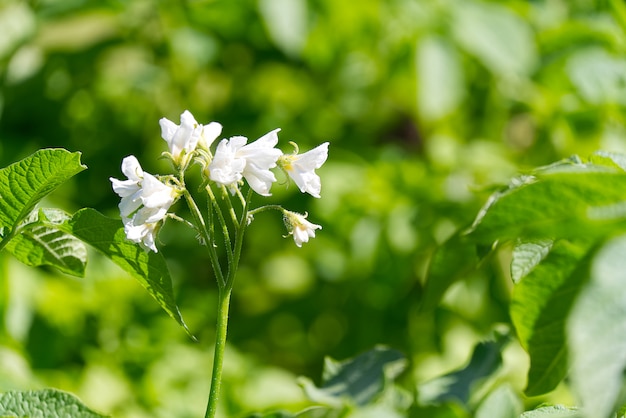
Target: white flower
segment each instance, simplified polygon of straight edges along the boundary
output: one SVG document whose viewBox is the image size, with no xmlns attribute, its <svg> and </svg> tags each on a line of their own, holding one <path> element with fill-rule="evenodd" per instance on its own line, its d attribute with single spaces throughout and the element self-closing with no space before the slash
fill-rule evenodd
<svg viewBox="0 0 626 418">
<path fill-rule="evenodd" d="M 247 138 L 240 136 L 233 137 L 228 140 L 222 140 L 217 147 L 214 157 L 208 167 L 210 179 L 218 184 L 228 187 L 233 193 L 241 179 L 245 178 L 252 189 L 259 194 L 266 196 L 270 195 L 269 191 L 276 178 L 270 169 L 276 166 L 276 162 L 282 153 L 274 147 L 278 141 L 277 133 L 280 129 L 275 129 L 254 142 L 247 145 Z"/>
<path fill-rule="evenodd" d="M 311 150 L 302 154 L 297 154 L 297 149 L 295 154 L 281 156 L 278 161 L 278 165 L 286 171 L 303 193 L 308 193 L 317 198 L 320 198 L 321 184 L 320 177 L 316 174 L 314 170 L 320 168 L 327 159 L 329 142 L 326 142 Z"/>
<path fill-rule="evenodd" d="M 301 247 L 303 243 L 309 242 L 309 238 L 315 238 L 315 229 L 322 229 L 321 225 L 314 224 L 306 220 L 307 214 L 301 214 L 285 210 L 284 213 L 284 220 L 290 235 L 292 235 L 297 246 Z"/>
<path fill-rule="evenodd" d="M 222 126 L 216 122 L 212 122 L 205 126 L 199 124 L 187 109 L 181 114 L 180 121 L 180 125 L 177 125 L 173 122 L 165 118 L 160 119 L 159 123 L 161 127 L 161 136 L 167 142 L 169 150 L 175 162 L 180 163 L 182 153 L 188 154 L 195 150 L 198 145 L 207 149 L 217 137 L 221 134 Z"/>
<path fill-rule="evenodd" d="M 158 231 L 159 222 L 135 224 L 132 220 L 130 220 L 124 224 L 124 229 L 127 239 L 131 241 L 139 244 L 145 249 L 154 251 L 156 253 L 158 250 L 155 244 L 155 237 Z"/>
<path fill-rule="evenodd" d="M 125 228 L 126 235 L 128 239 L 156 252 L 156 248 L 154 244 L 154 235 L 158 228 L 159 224 L 165 217 L 171 205 L 175 202 L 179 195 L 178 190 L 173 187 L 162 182 L 152 175 L 143 171 L 135 156 L 127 156 L 122 163 L 122 172 L 127 176 L 128 180 L 121 180 L 110 178 L 114 190 L 121 198 L 119 208 Z"/>
</svg>

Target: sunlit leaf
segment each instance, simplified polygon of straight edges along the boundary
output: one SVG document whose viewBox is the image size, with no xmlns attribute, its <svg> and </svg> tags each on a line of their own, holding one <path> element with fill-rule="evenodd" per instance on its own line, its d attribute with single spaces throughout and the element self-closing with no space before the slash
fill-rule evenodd
<svg viewBox="0 0 626 418">
<path fill-rule="evenodd" d="M 580 94 L 583 98 L 591 103 L 598 104 L 608 104 L 613 103 L 626 104 L 626 86 L 624 82 L 626 79 L 626 61 L 623 57 L 610 55 L 607 51 L 598 47 L 593 47 L 579 51 L 568 61 L 567 70 L 570 78 Z"/>
<path fill-rule="evenodd" d="M 552 391 L 565 376 L 568 367 L 565 328 L 565 322 L 571 306 L 581 287 L 581 281 L 586 275 L 583 260 L 589 248 L 589 244 L 559 240 L 554 243 L 549 254 L 514 287 L 511 299 L 510 310 L 511 317 L 521 343 L 529 352 L 531 361 L 526 391 L 528 395 L 539 395 Z"/>
<path fill-rule="evenodd" d="M 523 74 L 530 72 L 536 61 L 536 52 L 532 33 L 527 23 L 507 8 L 491 3 L 467 1 L 455 4 L 452 27 L 455 39 L 466 51 L 475 56 L 489 69 L 493 72 L 500 75 Z"/>
<path fill-rule="evenodd" d="M 80 161 L 80 153 L 74 153 L 61 149 L 42 149 L 27 157 L 0 170 L 0 226 L 5 228 L 5 235 L 13 233 L 18 226 L 30 213 L 39 201 L 73 176 L 87 168 Z"/>
<path fill-rule="evenodd" d="M 583 237 L 606 234 L 618 224 L 626 220 L 626 173 L 621 169 L 593 164 L 574 163 L 557 165 L 518 180 L 507 189 L 493 195 L 478 215 L 470 232 L 472 239 L 481 242 L 490 243 L 494 241 L 519 238 L 540 239 L 559 237 Z"/>
<path fill-rule="evenodd" d="M 406 368 L 406 359 L 400 352 L 383 347 L 377 347 L 354 358 L 338 362 L 332 359 L 326 358 L 323 374 L 323 381 L 321 387 L 316 387 L 308 378 L 300 378 L 300 383 L 303 387 L 307 395 L 312 401 L 328 405 L 339 406 L 345 403 L 362 406 L 372 401 L 384 391 L 386 383 L 396 378 Z"/>
<path fill-rule="evenodd" d="M 0 394 L 0 416 L 24 418 L 70 417 L 73 418 L 101 418 L 106 416 L 97 413 L 91 410 L 84 405 L 75 397 L 68 393 L 52 389 L 46 389 L 39 391 L 11 391 Z"/>
<path fill-rule="evenodd" d="M 97 249 L 138 280 L 148 292 L 170 316 L 174 319 L 191 335 L 182 317 L 174 298 L 171 278 L 164 258 L 161 253 L 147 252 L 138 245 L 126 239 L 123 226 L 120 220 L 108 218 L 93 209 L 88 208 L 78 211 L 65 225 L 66 231 Z"/>
<path fill-rule="evenodd" d="M 53 209 L 41 209 L 37 211 L 33 211 L 19 228 L 19 232 L 9 243 L 6 248 L 10 252 L 19 260 L 28 266 L 35 266 L 50 265 L 65 273 L 80 277 L 84 275 L 87 258 L 87 250 L 84 243 L 70 234 L 59 229 L 59 225 L 68 220 L 71 217 L 62 211 Z"/>
<path fill-rule="evenodd" d="M 551 406 L 543 407 L 530 411 L 524 412 L 519 418 L 583 418 L 578 409 L 574 408 L 568 408 L 560 405 Z"/>
<path fill-rule="evenodd" d="M 512 253 L 511 270 L 511 274 L 512 280 L 516 283 L 531 272 L 548 254 L 552 248 L 553 242 L 552 240 L 537 240 L 535 241 L 521 241 L 515 245 Z"/>
<path fill-rule="evenodd" d="M 584 411 L 595 417 L 602 418 L 611 416 L 616 402 L 624 384 L 623 372 L 626 367 L 626 285 L 626 270 L 623 265 L 626 252 L 626 235 L 622 235 L 607 242 L 597 253 L 591 263 L 589 282 L 584 286 L 572 308 L 567 324 L 568 342 L 571 355 L 571 368 L 570 377 L 572 386 L 581 402 Z"/>
<path fill-rule="evenodd" d="M 417 63 L 418 91 L 418 109 L 422 117 L 427 120 L 435 120 L 445 116 L 456 108 L 464 95 L 462 69 L 458 53 L 446 39 L 432 36 L 421 39 L 417 47 L 416 57 Z"/>
</svg>

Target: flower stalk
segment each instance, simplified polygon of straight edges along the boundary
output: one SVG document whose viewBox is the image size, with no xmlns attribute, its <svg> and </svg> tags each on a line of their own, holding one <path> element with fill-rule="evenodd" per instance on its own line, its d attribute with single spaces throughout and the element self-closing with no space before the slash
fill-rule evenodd
<svg viewBox="0 0 626 418">
<path fill-rule="evenodd" d="M 283 170 L 296 184 L 301 191 L 319 199 L 321 187 L 320 177 L 314 172 L 327 160 L 328 142 L 299 155 L 298 146 L 293 143 L 295 153 L 287 155 L 277 148 L 279 128 L 250 143 L 246 137 L 238 136 L 219 140 L 214 153 L 209 149 L 221 134 L 222 127 L 218 122 L 200 125 L 188 110 L 180 116 L 180 126 L 163 117 L 159 122 L 162 136 L 169 148 L 162 156 L 170 160 L 177 175 L 155 176 L 145 173 L 134 156 L 127 156 L 122 163 L 122 172 L 127 176 L 127 180 L 110 179 L 114 191 L 122 198 L 119 206 L 127 238 L 141 246 L 144 250 L 157 252 L 157 235 L 167 219 L 175 219 L 194 229 L 200 239 L 200 243 L 206 247 L 217 284 L 218 296 L 215 343 L 210 392 L 204 418 L 215 418 L 221 386 L 226 342 L 230 301 L 242 251 L 245 232 L 255 214 L 269 210 L 281 211 L 287 229 L 298 247 L 315 236 L 315 230 L 322 227 L 306 220 L 307 214 L 303 215 L 285 209 L 281 206 L 272 204 L 250 209 L 253 191 L 262 196 L 271 196 L 270 190 L 277 177 L 272 170 Z M 200 208 L 185 183 L 185 172 L 195 164 L 199 164 L 203 180 L 200 190 L 207 201 L 205 214 Z M 173 205 L 181 198 L 187 203 L 192 219 L 188 221 L 173 213 L 168 213 Z M 222 265 L 215 236 L 217 230 L 222 234 L 226 264 Z M 213 188 L 224 202 L 226 216 Z M 241 191 L 247 182 L 247 194 Z"/>
</svg>

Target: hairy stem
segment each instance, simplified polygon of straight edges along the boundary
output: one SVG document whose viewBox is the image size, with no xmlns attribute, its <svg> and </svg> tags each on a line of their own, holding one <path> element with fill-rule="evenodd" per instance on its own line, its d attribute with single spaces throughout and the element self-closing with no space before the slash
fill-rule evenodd
<svg viewBox="0 0 626 418">
<path fill-rule="evenodd" d="M 210 393 L 207 408 L 205 414 L 205 418 L 214 418 L 216 414 L 221 385 L 224 355 L 226 342 L 228 319 L 230 298 L 232 289 L 228 287 L 224 288 L 220 288 L 218 304 L 215 347 L 213 365 L 211 385 Z"/>
</svg>

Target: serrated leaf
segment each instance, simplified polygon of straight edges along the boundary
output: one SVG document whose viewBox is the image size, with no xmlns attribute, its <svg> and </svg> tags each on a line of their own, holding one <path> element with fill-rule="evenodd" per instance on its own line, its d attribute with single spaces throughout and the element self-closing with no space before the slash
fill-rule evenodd
<svg viewBox="0 0 626 418">
<path fill-rule="evenodd" d="M 11 391 L 0 394 L 0 416 L 16 417 L 21 418 L 37 418 L 60 417 L 83 418 L 103 418 L 104 416 L 93 411 L 81 403 L 79 399 L 68 393 L 52 389 L 47 389 L 39 391 Z"/>
<path fill-rule="evenodd" d="M 41 209 L 37 211 L 33 211 L 19 227 L 19 232 L 8 244 L 6 248 L 11 253 L 20 261 L 29 266 L 35 266 L 50 265 L 65 273 L 80 277 L 84 276 L 87 257 L 87 251 L 84 243 L 70 234 L 59 229 L 59 225 L 69 220 L 70 216 L 61 210 L 53 209 Z"/>
<path fill-rule="evenodd" d="M 527 239 L 551 239 L 556 237 L 571 238 L 603 235 L 626 222 L 626 173 L 621 169 L 591 164 L 557 164 L 525 178 L 505 190 L 492 195 L 488 202 L 481 210 L 469 232 L 470 238 L 478 242 L 489 243 L 499 240 L 522 238 Z"/>
<path fill-rule="evenodd" d="M 322 387 L 316 387 L 308 378 L 300 378 L 299 382 L 307 395 L 312 401 L 333 406 L 340 406 L 346 403 L 361 406 L 365 405 L 377 398 L 384 390 L 386 383 L 396 378 L 406 368 L 406 360 L 403 354 L 395 350 L 383 347 L 375 347 L 375 348 L 356 357 L 339 362 L 326 357 L 323 375 Z"/>
<path fill-rule="evenodd" d="M 553 240 L 546 240 L 524 241 L 520 240 L 515 246 L 512 252 L 511 271 L 511 276 L 514 283 L 517 283 L 528 274 L 547 256 L 551 249 L 553 244 Z"/>
<path fill-rule="evenodd" d="M 94 247 L 138 280 L 141 284 L 166 312 L 182 326 L 190 336 L 194 338 L 185 324 L 174 298 L 171 277 L 165 260 L 162 254 L 146 251 L 136 244 L 127 240 L 122 223 L 119 219 L 111 219 L 90 208 L 86 208 L 77 212 L 64 226 L 67 231 L 84 242 Z"/>
<path fill-rule="evenodd" d="M 579 411 L 575 408 L 568 408 L 561 405 L 556 405 L 552 406 L 543 407 L 533 410 L 525 412 L 521 414 L 520 418 L 583 418 Z"/>
<path fill-rule="evenodd" d="M 590 247 L 589 243 L 580 242 L 574 243 L 563 240 L 554 242 L 550 254 L 513 288 L 510 306 L 510 314 L 520 342 L 529 352 L 531 363 L 528 375 L 526 394 L 532 396 L 543 394 L 553 390 L 565 376 L 568 368 L 565 322 L 574 300 L 579 292 L 586 274 L 585 257 Z"/>
<path fill-rule="evenodd" d="M 18 226 L 30 213 L 39 201 L 73 176 L 87 168 L 80 161 L 80 152 L 71 153 L 63 149 L 42 149 L 28 157 L 0 170 L 0 227 L 6 228 L 6 235 L 12 233 Z"/>
<path fill-rule="evenodd" d="M 612 416 L 616 402 L 623 387 L 623 372 L 626 367 L 626 288 L 626 270 L 624 266 L 624 257 L 626 253 L 626 235 L 622 235 L 607 242 L 595 255 L 591 263 L 589 280 L 581 291 L 572 309 L 567 322 L 568 345 L 571 355 L 571 367 L 570 378 L 572 386 L 580 401 L 585 415 L 601 418 Z"/>
<path fill-rule="evenodd" d="M 501 349 L 506 338 L 502 337 L 497 341 L 492 341 L 482 342 L 476 345 L 473 353 L 468 365 L 464 368 L 433 379 L 421 384 L 418 390 L 420 404 L 433 404 L 442 403 L 448 401 L 457 401 L 465 405 L 469 400 L 472 386 L 479 381 L 489 376 L 497 370 L 502 363 Z"/>
</svg>

